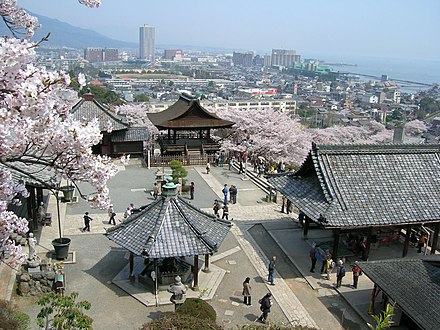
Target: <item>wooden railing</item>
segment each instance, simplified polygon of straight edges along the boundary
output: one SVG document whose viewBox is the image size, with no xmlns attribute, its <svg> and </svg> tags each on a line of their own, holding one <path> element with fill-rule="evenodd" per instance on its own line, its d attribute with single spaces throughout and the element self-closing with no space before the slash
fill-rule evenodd
<svg viewBox="0 0 440 330">
<path fill-rule="evenodd" d="M 209 162 L 211 163 L 215 162 L 215 156 L 213 155 L 167 155 L 165 156 L 155 156 L 151 157 L 150 164 L 153 167 L 165 166 L 169 166 L 169 163 L 173 160 L 177 160 L 181 162 L 184 166 L 191 165 L 205 165 Z"/>
</svg>

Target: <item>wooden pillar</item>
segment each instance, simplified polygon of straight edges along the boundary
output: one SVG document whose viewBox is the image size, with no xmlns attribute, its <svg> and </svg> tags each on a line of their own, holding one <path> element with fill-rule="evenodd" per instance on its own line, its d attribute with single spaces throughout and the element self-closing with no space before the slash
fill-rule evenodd
<svg viewBox="0 0 440 330">
<path fill-rule="evenodd" d="M 35 188 L 27 185 L 26 188 L 29 193 L 29 195 L 27 198 L 27 215 L 26 217 L 29 221 L 29 232 L 33 232 L 38 229 L 37 224 L 36 226 L 37 220 L 37 214 L 35 206 L 36 200 L 35 192 Z"/>
<path fill-rule="evenodd" d="M 205 254 L 205 262 L 203 272 L 208 273 L 210 272 L 209 265 L 210 267 L 209 260 L 209 254 Z"/>
<path fill-rule="evenodd" d="M 171 140 L 171 131 L 172 130 L 168 129 L 168 140 Z"/>
<path fill-rule="evenodd" d="M 437 248 L 438 240 L 440 225 L 439 223 L 436 223 L 435 226 L 432 241 L 431 252 L 429 253 L 434 254 L 435 254 Z"/>
<path fill-rule="evenodd" d="M 173 130 L 173 140 L 174 144 L 176 144 L 177 136 L 177 131 L 175 130 Z"/>
<path fill-rule="evenodd" d="M 303 232 L 304 238 L 307 238 L 309 228 L 310 218 L 308 216 L 304 216 L 304 221 Z"/>
<path fill-rule="evenodd" d="M 402 257 L 406 257 L 408 253 L 410 240 L 411 229 L 411 225 L 409 225 L 406 227 L 406 231 L 404 245 L 403 250 Z"/>
<path fill-rule="evenodd" d="M 134 256 L 133 252 L 130 252 L 129 257 L 129 275 L 130 279 L 134 278 Z"/>
<path fill-rule="evenodd" d="M 377 296 L 377 292 L 378 288 L 376 284 L 375 283 L 372 292 L 372 294 L 369 307 L 368 312 L 369 315 L 373 315 L 375 314 L 374 311 L 375 300 Z"/>
<path fill-rule="evenodd" d="M 340 230 L 338 227 L 337 229 L 333 229 L 333 246 L 332 257 L 335 262 L 338 254 L 338 250 L 340 237 Z"/>
<path fill-rule="evenodd" d="M 367 236 L 365 252 L 365 256 L 364 261 L 366 261 L 368 260 L 371 246 L 372 232 L 372 227 L 369 227 L 368 229 Z"/>
<path fill-rule="evenodd" d="M 195 255 L 194 258 L 194 280 L 193 289 L 194 291 L 198 291 L 198 274 L 199 270 L 198 265 L 198 255 Z"/>
<path fill-rule="evenodd" d="M 208 129 L 207 132 L 207 138 L 209 141 L 210 137 L 210 129 Z"/>
<path fill-rule="evenodd" d="M 154 259 L 153 266 L 155 275 L 153 279 L 154 283 L 154 293 L 156 296 L 158 292 L 157 287 L 158 289 L 158 264 L 157 259 Z"/>
<path fill-rule="evenodd" d="M 43 202 L 43 189 L 41 187 L 37 187 L 39 188 L 36 188 L 37 204 L 37 210 L 41 202 Z"/>
</svg>

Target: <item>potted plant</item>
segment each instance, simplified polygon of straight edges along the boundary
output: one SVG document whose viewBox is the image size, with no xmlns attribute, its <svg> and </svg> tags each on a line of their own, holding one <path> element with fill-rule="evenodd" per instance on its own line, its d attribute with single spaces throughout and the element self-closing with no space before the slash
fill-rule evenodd
<svg viewBox="0 0 440 330">
<path fill-rule="evenodd" d="M 60 218 L 59 197 L 58 190 L 55 195 L 56 199 L 57 211 L 58 226 L 59 232 L 59 238 L 57 238 L 52 241 L 52 245 L 54 246 L 55 251 L 56 259 L 61 260 L 67 259 L 71 240 L 70 238 L 62 237 L 61 222 Z"/>
</svg>

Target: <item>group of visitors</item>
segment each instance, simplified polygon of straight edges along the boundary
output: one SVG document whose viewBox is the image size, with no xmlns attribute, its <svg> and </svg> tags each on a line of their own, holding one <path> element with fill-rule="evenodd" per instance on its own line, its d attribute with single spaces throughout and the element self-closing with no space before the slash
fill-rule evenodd
<svg viewBox="0 0 440 330">
<path fill-rule="evenodd" d="M 235 185 L 231 185 L 229 189 L 227 184 L 224 184 L 224 189 L 223 187 L 222 191 L 224 198 L 223 202 L 226 206 L 229 203 L 236 204 L 237 200 L 237 194 L 238 190 L 236 186 Z M 229 200 L 228 197 L 228 193 L 229 195 Z"/>
<path fill-rule="evenodd" d="M 108 219 L 108 224 L 112 225 L 116 225 L 116 219 L 115 221 L 116 213 L 113 204 L 110 204 L 107 210 L 108 211 L 109 221 Z M 84 223 L 85 227 L 81 230 L 84 232 L 86 231 L 90 232 L 90 224 L 93 219 L 89 216 L 89 212 L 85 212 L 84 217 L 83 215 Z M 133 203 L 130 203 L 123 215 L 124 219 L 128 218 L 133 212 L 135 208 Z"/>
<path fill-rule="evenodd" d="M 285 213 L 289 214 L 292 213 L 293 205 L 290 199 L 288 199 L 284 194 L 282 197 L 281 213 Z"/>
<path fill-rule="evenodd" d="M 272 299 L 272 294 L 268 291 L 258 302 L 260 305 L 260 310 L 262 313 L 255 321 L 257 322 L 266 323 L 267 319 L 268 319 L 268 315 L 273 304 Z M 252 288 L 250 284 L 250 277 L 246 277 L 243 283 L 243 289 L 242 294 L 244 298 L 243 303 L 248 306 L 252 306 Z M 276 256 L 273 256 L 270 261 L 268 267 L 268 271 L 269 273 L 268 277 L 268 281 L 271 285 L 275 285 L 274 281 L 274 277 Z"/>
<path fill-rule="evenodd" d="M 229 208 L 227 204 L 220 205 L 220 201 L 216 199 L 214 202 L 213 206 L 213 210 L 216 217 L 219 218 L 220 218 L 219 211 L 221 208 L 223 211 L 222 218 L 220 219 L 224 219 L 229 220 L 228 215 L 229 217 Z"/>
<path fill-rule="evenodd" d="M 337 264 L 334 262 L 328 249 L 324 250 L 317 244 L 314 241 L 309 252 L 309 256 L 311 260 L 311 265 L 310 272 L 314 273 L 317 261 L 321 262 L 321 275 L 326 275 L 326 279 L 329 280 L 331 279 L 331 274 L 336 267 L 336 288 L 341 287 L 342 281 L 346 274 L 346 269 L 343 260 L 338 260 Z M 362 272 L 357 261 L 352 265 L 353 283 L 352 288 L 357 288 L 359 276 L 362 275 Z"/>
</svg>

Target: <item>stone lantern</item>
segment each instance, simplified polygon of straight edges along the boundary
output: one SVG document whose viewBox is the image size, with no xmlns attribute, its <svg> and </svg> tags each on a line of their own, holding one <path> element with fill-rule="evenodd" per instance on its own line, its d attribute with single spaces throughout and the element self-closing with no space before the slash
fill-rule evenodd
<svg viewBox="0 0 440 330">
<path fill-rule="evenodd" d="M 184 285 L 181 281 L 180 275 L 175 277 L 175 281 L 172 285 L 171 283 L 169 290 L 168 288 L 168 292 L 172 293 L 170 300 L 175 306 L 175 312 L 178 308 L 178 307 L 184 303 L 186 299 L 186 294 L 187 286 Z"/>
</svg>

